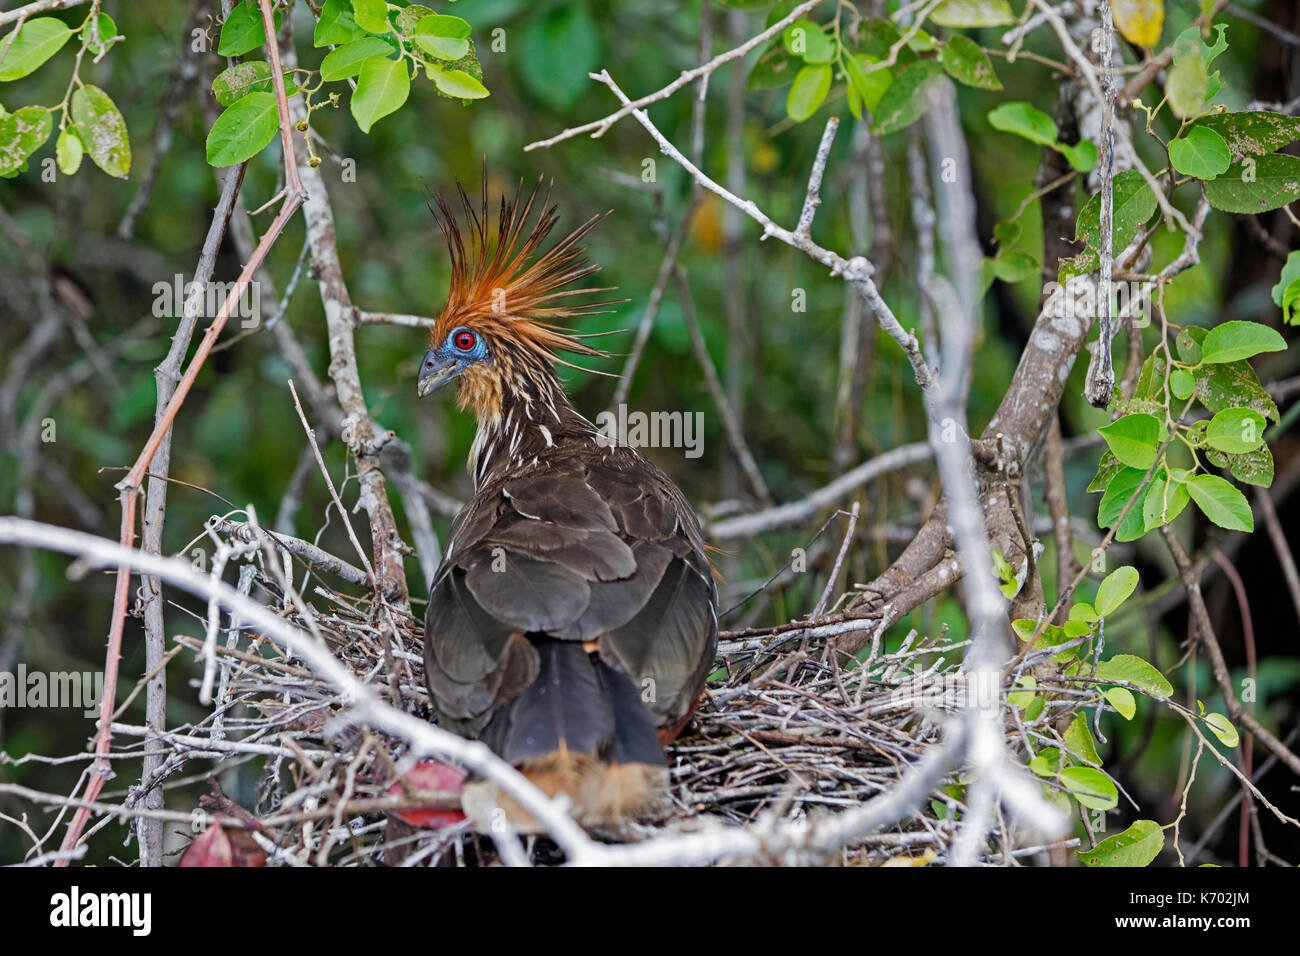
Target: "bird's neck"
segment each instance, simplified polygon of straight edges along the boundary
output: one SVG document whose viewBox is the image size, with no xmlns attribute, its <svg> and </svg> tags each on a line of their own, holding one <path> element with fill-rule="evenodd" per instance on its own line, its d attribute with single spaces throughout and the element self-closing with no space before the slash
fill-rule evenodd
<svg viewBox="0 0 1300 956">
<path fill-rule="evenodd" d="M 575 439 L 591 440 L 597 433 L 596 427 L 574 408 L 550 364 L 528 360 L 507 370 L 497 379 L 498 392 L 488 401 L 476 402 L 477 432 L 467 465 L 477 489 L 495 478 L 531 467 L 551 449 Z"/>
</svg>

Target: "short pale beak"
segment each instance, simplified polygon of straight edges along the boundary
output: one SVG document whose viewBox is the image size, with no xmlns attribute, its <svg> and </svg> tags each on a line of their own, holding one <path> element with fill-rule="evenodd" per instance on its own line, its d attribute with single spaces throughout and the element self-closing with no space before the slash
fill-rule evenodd
<svg viewBox="0 0 1300 956">
<path fill-rule="evenodd" d="M 430 349 L 425 356 L 417 380 L 417 396 L 421 398 L 426 396 L 458 376 L 463 369 L 461 363 L 455 361 L 445 362 L 437 356 L 434 350 Z"/>
</svg>

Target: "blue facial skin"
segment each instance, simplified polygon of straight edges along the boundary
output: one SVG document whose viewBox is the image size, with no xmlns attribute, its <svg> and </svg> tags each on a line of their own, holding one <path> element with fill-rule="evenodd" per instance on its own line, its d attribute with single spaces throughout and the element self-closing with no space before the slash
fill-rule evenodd
<svg viewBox="0 0 1300 956">
<path fill-rule="evenodd" d="M 417 396 L 423 397 L 459 376 L 469 365 L 489 359 L 489 352 L 482 336 L 463 325 L 452 330 L 441 344 L 426 352 L 417 381 Z M 467 343 L 466 336 L 472 337 L 473 341 L 468 349 L 461 347 Z"/>
</svg>

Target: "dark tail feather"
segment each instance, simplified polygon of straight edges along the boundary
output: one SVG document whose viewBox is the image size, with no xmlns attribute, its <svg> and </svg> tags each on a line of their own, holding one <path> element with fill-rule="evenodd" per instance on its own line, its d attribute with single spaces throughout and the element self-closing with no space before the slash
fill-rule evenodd
<svg viewBox="0 0 1300 956">
<path fill-rule="evenodd" d="M 586 827 L 618 829 L 625 820 L 658 812 L 668 788 L 667 762 L 649 710 L 642 701 L 636 683 L 586 652 L 580 643 L 533 636 L 539 659 L 538 677 L 493 717 L 480 738 L 549 795 L 564 793 L 571 798 L 573 816 Z M 493 815 L 499 807 L 524 832 L 536 831 L 536 822 L 511 799 L 486 781 L 476 781 L 467 786 L 461 800 L 467 814 L 480 827 L 493 825 Z"/>
<path fill-rule="evenodd" d="M 482 735 L 483 741 L 507 761 L 516 765 L 562 752 L 620 764 L 634 763 L 667 766 L 653 720 L 633 680 L 586 652 L 578 642 L 534 638 L 540 666 L 536 679 L 497 713 Z"/>
<path fill-rule="evenodd" d="M 636 685 L 628 676 L 611 668 L 602 661 L 595 660 L 595 670 L 605 696 L 612 710 L 615 730 L 612 757 L 618 764 L 641 763 L 662 767 L 667 767 L 664 751 L 647 707 L 642 701 Z"/>
<path fill-rule="evenodd" d="M 591 660 L 580 644 L 546 639 L 534 639 L 540 666 L 536 679 L 498 712 L 484 732 L 482 740 L 508 762 L 516 765 L 560 752 L 598 756 L 607 751 L 615 735 L 614 717 Z"/>
</svg>

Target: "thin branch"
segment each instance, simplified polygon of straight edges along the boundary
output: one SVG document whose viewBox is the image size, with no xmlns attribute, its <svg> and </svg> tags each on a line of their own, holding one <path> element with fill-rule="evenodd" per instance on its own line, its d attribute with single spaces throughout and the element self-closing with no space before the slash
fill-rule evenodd
<svg viewBox="0 0 1300 956">
<path fill-rule="evenodd" d="M 150 555 L 92 535 L 24 519 L 0 517 L 0 543 L 21 544 L 78 556 L 86 564 L 93 567 L 116 566 L 150 574 L 202 598 L 214 598 L 249 626 L 259 629 L 307 663 L 311 670 L 340 691 L 351 707 L 345 720 L 354 724 L 366 724 L 407 741 L 416 756 L 428 755 L 458 761 L 499 786 L 547 828 L 548 832 L 572 859 L 579 859 L 592 842 L 568 816 L 562 805 L 545 796 L 529 780 L 479 742 L 467 740 L 399 710 L 384 702 L 370 686 L 359 681 L 321 642 L 219 580 L 198 572 L 188 561 Z M 89 811 L 82 807 L 78 815 L 89 816 Z"/>
<path fill-rule="evenodd" d="M 213 321 L 207 330 L 163 415 L 157 420 L 154 430 L 126 477 L 118 485 L 122 508 L 119 542 L 125 550 L 134 543 L 136 512 L 142 481 L 207 357 L 268 251 L 305 198 L 297 173 L 291 138 L 289 110 L 275 37 L 270 0 L 259 0 L 272 63 L 272 78 L 285 153 L 286 180 L 290 184 L 278 213 L 234 284 Z M 98 758 L 92 765 L 85 792 L 87 801 L 96 798 L 112 771 L 103 757 L 109 752 L 111 736 L 110 720 L 115 696 L 129 590 L 129 569 L 123 565 L 118 568 L 106 659 L 103 699 L 94 750 Z M 88 812 L 80 807 L 70 823 L 60 849 L 67 852 L 75 848 L 88 818 Z"/>
<path fill-rule="evenodd" d="M 226 170 L 226 178 L 192 280 L 197 292 L 185 301 L 182 316 L 166 357 L 155 369 L 157 395 L 155 421 L 163 417 L 172 398 L 175 384 L 190 343 L 203 299 L 202 290 L 210 281 L 244 175 L 246 165 Z M 158 666 L 167 652 L 161 583 L 154 577 L 144 577 L 141 582 L 145 644 L 145 668 L 157 674 L 148 684 L 146 692 L 146 724 L 160 732 L 166 723 L 166 671 Z M 171 448 L 173 433 L 170 429 L 164 436 L 151 463 L 143 519 L 143 547 L 146 552 L 160 554 L 167 501 Z M 143 866 L 162 866 L 162 829 L 157 820 L 142 823 L 141 856 Z M 156 809 L 162 807 L 162 792 L 154 788 L 145 795 L 145 807 Z M 142 768 L 142 782 L 154 774 L 160 765 L 155 758 L 146 756 Z"/>
<path fill-rule="evenodd" d="M 739 198 L 710 178 L 681 153 L 655 126 L 644 111 L 634 108 L 632 115 L 658 143 L 662 151 L 686 170 L 698 184 L 739 209 L 763 227 L 763 239 L 771 236 L 803 252 L 829 268 L 832 274 L 843 278 L 858 290 L 884 329 L 902 348 L 912 367 L 915 379 L 923 390 L 930 387 L 933 377 L 923 358 L 915 335 L 905 330 L 881 296 L 872 278 L 874 266 L 862 255 L 847 259 L 818 245 L 805 235 L 799 235 L 778 225 L 752 201 Z M 631 102 L 606 70 L 590 76 L 608 87 L 625 105 Z M 832 131 L 839 121 L 833 116 L 827 123 Z"/>
<path fill-rule="evenodd" d="M 730 445 L 755 495 L 762 504 L 770 504 L 771 498 L 739 423 L 722 387 L 699 324 L 685 271 L 679 264 L 674 271 L 679 300 L 697 359 L 704 374 L 706 384 L 714 401 Z"/>
<path fill-rule="evenodd" d="M 652 103 L 666 99 L 678 90 L 694 81 L 710 74 L 726 63 L 744 56 L 751 50 L 772 38 L 781 35 L 784 30 L 823 0 L 806 0 L 797 5 L 783 18 L 748 40 L 699 66 L 682 72 L 675 80 L 659 90 L 635 101 L 625 100 L 622 108 L 599 120 L 565 130 L 549 139 L 532 142 L 524 147 L 525 152 L 540 148 L 547 148 L 573 137 L 589 133 L 595 138 L 602 136 L 612 125 L 624 117 Z"/>
<path fill-rule="evenodd" d="M 1255 494 L 1257 508 L 1262 518 L 1281 567 L 1296 614 L 1300 619 L 1300 575 L 1297 571 L 1296 562 L 1278 518 L 1275 506 L 1267 490 L 1257 487 Z"/>
<path fill-rule="evenodd" d="M 793 526 L 810 519 L 820 512 L 835 506 L 852 492 L 882 475 L 930 460 L 934 455 L 928 442 L 918 442 L 895 448 L 859 465 L 803 498 L 754 513 L 711 522 L 707 526 L 707 535 L 712 541 L 751 536 L 766 531 Z"/>
<path fill-rule="evenodd" d="M 1113 312 L 1112 289 L 1113 266 L 1114 150 L 1115 83 L 1112 65 L 1115 31 L 1110 2 L 1102 2 L 1101 6 L 1102 24 L 1101 30 L 1102 112 L 1099 136 L 1100 205 L 1099 296 L 1099 330 L 1097 347 L 1090 362 L 1085 384 L 1085 397 L 1092 406 L 1103 408 L 1110 404 L 1113 396 L 1115 377 L 1112 361 Z"/>
<path fill-rule="evenodd" d="M 14 21 L 23 21 L 37 14 L 52 12 L 68 9 L 89 2 L 89 0 L 35 0 L 35 1 L 9 11 L 0 12 L 0 28 Z"/>
<path fill-rule="evenodd" d="M 1232 685 L 1229 671 L 1212 624 L 1212 619 L 1205 604 L 1199 582 L 1186 553 L 1172 528 L 1166 524 L 1160 529 L 1174 560 L 1187 593 L 1197 634 L 1210 659 L 1212 673 L 1224 698 L 1229 717 L 1257 736 L 1261 743 L 1274 753 L 1296 774 L 1300 774 L 1300 759 L 1244 709 Z"/>
</svg>

